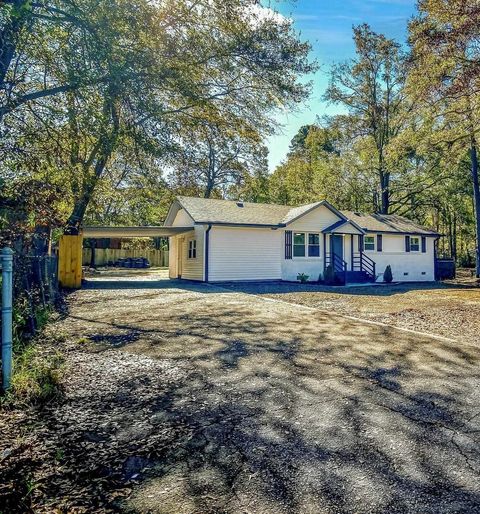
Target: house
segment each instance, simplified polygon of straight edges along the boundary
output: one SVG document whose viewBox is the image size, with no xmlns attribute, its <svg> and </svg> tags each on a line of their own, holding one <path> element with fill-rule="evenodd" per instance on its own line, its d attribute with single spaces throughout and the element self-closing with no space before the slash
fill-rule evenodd
<svg viewBox="0 0 480 514">
<path fill-rule="evenodd" d="M 400 216 L 339 211 L 325 200 L 297 207 L 224 200 L 185 197 L 181 196 L 174 201 L 165 220 L 165 225 L 176 229 L 175 235 L 170 236 L 169 277 L 212 282 L 223 281 L 279 280 L 296 281 L 299 273 L 304 273 L 314 282 L 322 276 L 328 266 L 332 266 L 338 279 L 342 282 L 380 281 L 387 265 L 391 265 L 394 281 L 433 281 L 435 277 L 435 247 L 439 234 Z"/>
</svg>

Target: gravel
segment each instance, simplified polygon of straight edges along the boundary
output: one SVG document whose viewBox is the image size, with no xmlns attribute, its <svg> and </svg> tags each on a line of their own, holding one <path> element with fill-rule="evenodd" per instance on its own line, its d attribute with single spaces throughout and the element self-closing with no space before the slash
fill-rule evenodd
<svg viewBox="0 0 480 514">
<path fill-rule="evenodd" d="M 205 285 L 150 280 L 142 282 L 138 276 L 126 287 L 121 277 L 91 281 L 86 288 L 68 296 L 68 312 L 48 328 L 67 339 L 63 349 L 68 366 L 63 399 L 35 411 L 2 413 L 2 433 L 11 435 L 0 443 L 0 500 L 12 512 L 246 513 L 425 513 L 480 512 L 480 350 L 468 344 L 454 344 L 362 322 L 284 302 L 272 302 L 252 294 Z M 29 480 L 12 495 L 13 483 Z"/>
</svg>

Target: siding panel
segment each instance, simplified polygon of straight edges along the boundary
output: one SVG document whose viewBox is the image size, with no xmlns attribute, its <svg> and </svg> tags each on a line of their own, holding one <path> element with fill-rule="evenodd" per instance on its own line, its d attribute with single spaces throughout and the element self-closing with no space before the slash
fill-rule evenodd
<svg viewBox="0 0 480 514">
<path fill-rule="evenodd" d="M 204 226 L 195 226 L 194 231 L 182 234 L 183 239 L 182 250 L 182 278 L 193 280 L 203 280 L 204 244 Z M 196 259 L 188 259 L 188 253 L 189 241 L 196 238 Z"/>
<path fill-rule="evenodd" d="M 269 280 L 281 278 L 281 263 L 283 239 L 283 231 L 267 229 L 243 228 L 230 228 L 213 227 L 210 234 L 209 281 L 250 280 Z"/>
</svg>

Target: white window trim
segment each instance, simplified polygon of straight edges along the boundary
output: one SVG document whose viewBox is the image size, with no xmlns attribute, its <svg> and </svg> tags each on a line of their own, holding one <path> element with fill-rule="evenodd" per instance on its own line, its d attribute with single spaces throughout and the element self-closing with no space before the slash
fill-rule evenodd
<svg viewBox="0 0 480 514">
<path fill-rule="evenodd" d="M 418 236 L 410 236 L 410 252 L 420 252 L 421 250 L 421 238 Z M 414 239 L 418 240 L 418 249 L 413 249 L 412 246 L 412 240 Z"/>
<path fill-rule="evenodd" d="M 365 235 L 364 237 L 363 244 L 363 251 L 366 252 L 375 252 L 377 248 L 376 247 L 376 237 L 374 234 L 373 236 L 369 235 Z M 373 240 L 373 249 L 367 249 L 366 246 L 366 239 L 367 237 L 371 237 Z"/>
<path fill-rule="evenodd" d="M 292 259 L 308 260 L 309 259 L 317 261 L 321 256 L 321 232 L 315 232 L 296 230 L 298 231 L 293 231 L 292 236 Z M 310 234 L 318 235 L 319 239 L 319 256 L 308 256 L 309 238 Z M 295 234 L 305 234 L 305 244 L 304 242 L 305 256 L 295 256 L 294 254 L 295 246 L 301 246 L 294 244 L 295 238 Z"/>
<path fill-rule="evenodd" d="M 190 239 L 188 240 L 187 257 L 189 260 L 193 260 L 197 259 L 197 243 L 196 245 L 197 240 L 195 239 Z M 195 256 L 192 255 L 195 254 Z"/>
</svg>

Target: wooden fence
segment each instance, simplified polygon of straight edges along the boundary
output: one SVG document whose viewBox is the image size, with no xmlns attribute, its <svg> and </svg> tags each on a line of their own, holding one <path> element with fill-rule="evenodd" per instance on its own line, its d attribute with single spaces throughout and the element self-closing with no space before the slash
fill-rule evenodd
<svg viewBox="0 0 480 514">
<path fill-rule="evenodd" d="M 142 257 L 147 258 L 151 266 L 158 267 L 168 267 L 168 250 L 156 250 L 152 249 L 142 250 L 118 249 L 105 249 L 95 248 L 95 266 L 101 266 L 110 265 L 123 258 L 140 258 Z M 92 249 L 88 248 L 83 248 L 82 262 L 84 266 L 89 266 L 91 262 L 91 255 Z"/>
<path fill-rule="evenodd" d="M 83 239 L 81 235 L 62 235 L 59 242 L 58 278 L 62 287 L 71 288 L 81 288 L 82 272 L 82 245 Z"/>
<path fill-rule="evenodd" d="M 435 263 L 435 276 L 436 280 L 454 279 L 456 275 L 456 267 L 455 260 L 451 258 L 436 258 Z"/>
</svg>

